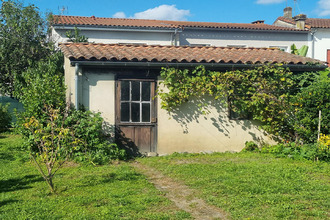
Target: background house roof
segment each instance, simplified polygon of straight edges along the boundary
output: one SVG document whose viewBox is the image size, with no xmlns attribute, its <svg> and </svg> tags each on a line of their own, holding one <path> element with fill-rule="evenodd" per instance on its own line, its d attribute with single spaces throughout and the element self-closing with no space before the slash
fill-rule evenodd
<svg viewBox="0 0 330 220">
<path fill-rule="evenodd" d="M 93 16 L 89 17 L 75 16 L 63 16 L 53 15 L 53 26 L 69 25 L 74 26 L 86 26 L 109 27 L 127 27 L 150 28 L 163 28 L 167 29 L 184 28 L 201 28 L 224 29 L 238 29 L 257 30 L 280 31 L 287 31 L 304 32 L 304 30 L 300 30 L 292 28 L 280 27 L 272 25 L 261 23 L 252 24 L 246 23 L 225 23 L 203 22 L 174 21 L 157 20 L 137 19 L 106 18 L 102 18 Z"/>
<path fill-rule="evenodd" d="M 330 28 L 330 19 L 311 18 L 310 18 L 307 18 L 306 21 L 305 26 L 308 28 Z M 275 22 L 278 20 L 294 25 L 297 23 L 293 19 L 282 17 L 278 17 L 276 21 Z"/>
<path fill-rule="evenodd" d="M 241 48 L 219 47 L 201 47 L 179 46 L 132 45 L 114 44 L 72 43 L 62 43 L 58 45 L 66 57 L 73 61 L 101 61 L 124 62 L 144 62 L 173 63 L 197 63 L 240 64 L 264 64 L 268 63 L 272 64 L 279 63 L 295 65 L 296 64 L 300 64 L 317 63 L 324 64 L 323 62 L 310 58 L 287 53 L 278 49 L 264 48 Z"/>
</svg>

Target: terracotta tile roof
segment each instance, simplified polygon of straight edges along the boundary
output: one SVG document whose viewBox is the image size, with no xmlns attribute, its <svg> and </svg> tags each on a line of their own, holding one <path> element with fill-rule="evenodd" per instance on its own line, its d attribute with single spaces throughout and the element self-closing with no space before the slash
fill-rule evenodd
<svg viewBox="0 0 330 220">
<path fill-rule="evenodd" d="M 176 63 L 180 62 L 197 63 L 216 63 L 239 64 L 255 64 L 278 63 L 293 64 L 322 63 L 322 62 L 314 59 L 291 54 L 282 51 L 277 49 L 261 48 L 241 48 L 219 47 L 200 47 L 178 46 L 166 46 L 144 45 L 103 44 L 81 43 L 63 43 L 58 45 L 66 57 L 73 61 L 81 60 L 82 61 L 101 61 L 124 62 L 137 62 Z"/>
<path fill-rule="evenodd" d="M 53 20 L 53 26 L 67 25 L 82 26 L 119 27 L 126 27 L 149 28 L 174 29 L 175 28 L 203 28 L 226 29 L 238 29 L 261 30 L 289 31 L 304 31 L 291 28 L 280 27 L 272 25 L 265 24 L 233 23 L 225 23 L 203 22 L 174 21 L 157 20 L 135 19 L 106 18 L 102 18 L 93 16 L 92 17 L 70 16 L 60 16 L 54 15 Z"/>
<path fill-rule="evenodd" d="M 312 18 L 308 18 L 306 21 L 306 25 L 308 25 L 313 28 L 330 28 L 330 19 L 326 19 Z"/>
<path fill-rule="evenodd" d="M 306 21 L 306 28 L 330 28 L 330 19 L 311 18 L 307 18 Z M 276 21 L 278 20 L 291 24 L 295 25 L 296 23 L 293 19 L 282 17 L 278 17 Z"/>
<path fill-rule="evenodd" d="M 54 15 L 53 18 L 53 25 L 69 25 L 86 26 L 90 26 L 123 27 L 138 27 L 161 28 L 177 28 L 177 27 L 167 21 L 155 20 L 130 19 L 110 18 L 106 18 L 91 16 L 92 17 L 72 16 L 60 16 Z"/>
</svg>

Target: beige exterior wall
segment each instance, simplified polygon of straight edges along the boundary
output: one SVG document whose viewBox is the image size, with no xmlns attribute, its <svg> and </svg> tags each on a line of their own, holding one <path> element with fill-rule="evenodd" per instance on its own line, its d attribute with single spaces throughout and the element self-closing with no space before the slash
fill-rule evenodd
<svg viewBox="0 0 330 220">
<path fill-rule="evenodd" d="M 115 74 L 108 71 L 99 69 L 100 70 L 95 70 L 89 71 L 87 70 L 82 73 L 81 80 L 82 92 L 79 94 L 83 94 L 79 97 L 80 99 L 80 103 L 84 105 L 88 109 L 94 112 L 100 112 L 105 121 L 111 125 L 115 125 Z"/>
<path fill-rule="evenodd" d="M 160 108 L 160 104 L 161 100 L 158 100 L 157 119 L 157 153 L 161 155 L 169 154 L 175 152 L 214 152 L 237 151 L 242 150 L 246 141 L 250 141 L 274 143 L 271 139 L 258 129 L 258 125 L 254 122 L 249 120 L 229 120 L 227 108 L 218 101 L 216 102 L 210 97 L 204 97 L 201 99 L 195 99 L 181 106 L 179 110 L 170 114 L 166 111 Z M 115 72 L 104 69 L 92 69 L 80 68 L 78 76 L 78 94 L 79 103 L 84 105 L 88 109 L 95 112 L 101 112 L 102 116 L 110 127 L 115 125 Z M 75 104 L 75 67 L 70 66 L 70 62 L 66 57 L 65 62 L 65 80 L 67 87 L 67 94 L 68 100 Z M 200 108 L 197 106 L 200 102 L 209 104 L 210 113 L 205 115 L 201 113 Z"/>
<path fill-rule="evenodd" d="M 75 67 L 74 67 L 70 65 L 70 61 L 69 59 L 65 57 L 64 63 L 65 75 L 66 94 L 67 102 L 70 103 L 75 103 Z"/>
<path fill-rule="evenodd" d="M 158 100 L 158 138 L 157 153 L 161 155 L 170 154 L 176 152 L 188 152 L 192 153 L 207 152 L 216 152 L 235 151 L 237 152 L 242 150 L 246 141 L 250 141 L 271 143 L 275 143 L 272 139 L 259 129 L 256 122 L 249 120 L 229 120 L 228 113 L 228 108 L 219 102 L 221 101 L 216 101 L 211 97 L 204 97 L 201 99 L 194 99 L 182 105 L 179 110 L 170 114 L 166 111 L 160 108 L 160 100 Z M 208 103 L 209 107 L 210 113 L 204 114 L 199 110 L 198 103 Z"/>
<path fill-rule="evenodd" d="M 91 70 L 79 68 L 78 75 L 78 89 L 77 87 L 79 104 L 82 104 L 85 108 L 94 112 L 100 112 L 102 116 L 109 125 L 115 125 L 115 73 L 111 72 L 107 70 L 99 69 L 95 69 Z M 65 58 L 65 83 L 67 87 L 67 101 L 74 104 L 76 103 L 75 99 L 76 95 L 75 80 L 75 67 L 70 65 L 70 60 L 67 58 Z"/>
</svg>

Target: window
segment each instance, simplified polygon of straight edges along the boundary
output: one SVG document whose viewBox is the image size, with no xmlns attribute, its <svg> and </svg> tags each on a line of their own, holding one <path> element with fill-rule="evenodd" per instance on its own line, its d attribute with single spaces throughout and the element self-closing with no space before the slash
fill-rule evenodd
<svg viewBox="0 0 330 220">
<path fill-rule="evenodd" d="M 246 45 L 227 45 L 227 47 L 231 47 L 240 48 L 245 48 L 248 46 Z"/>
<path fill-rule="evenodd" d="M 239 97 L 231 97 L 229 98 L 228 99 L 228 109 L 229 119 L 234 120 L 247 120 L 252 118 L 252 114 L 248 109 L 244 109 L 242 104 L 239 101 Z"/>
<path fill-rule="evenodd" d="M 207 46 L 211 46 L 211 44 L 189 44 L 189 46 L 194 47 L 200 47 Z"/>
<path fill-rule="evenodd" d="M 151 82 L 147 81 L 124 80 L 121 81 L 120 100 L 120 122 L 141 123 L 151 122 Z"/>
</svg>

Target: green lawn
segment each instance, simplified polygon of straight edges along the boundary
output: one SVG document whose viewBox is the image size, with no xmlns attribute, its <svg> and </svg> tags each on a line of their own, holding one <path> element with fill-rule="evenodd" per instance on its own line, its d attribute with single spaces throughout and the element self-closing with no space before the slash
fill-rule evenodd
<svg viewBox="0 0 330 220">
<path fill-rule="evenodd" d="M 322 162 L 298 161 L 276 158 L 272 155 L 251 153 L 241 153 L 237 154 L 227 153 L 218 154 L 204 155 L 193 155 L 185 154 L 154 158 L 143 158 L 138 160 L 144 164 L 153 167 L 172 177 L 180 180 L 190 187 L 196 190 L 198 195 L 209 203 L 221 208 L 229 213 L 233 219 L 330 219 L 330 164 Z"/>
<path fill-rule="evenodd" d="M 0 138 L 0 219 L 116 219 L 185 219 L 190 218 L 190 214 L 179 210 L 156 189 L 148 182 L 144 176 L 138 173 L 127 163 L 123 163 L 116 165 L 101 166 L 97 167 L 91 166 L 82 166 L 72 163 L 68 165 L 58 173 L 54 180 L 55 185 L 57 188 L 57 195 L 49 195 L 49 191 L 48 187 L 26 155 L 21 149 L 22 142 L 19 136 L 11 135 L 2 135 Z"/>
<path fill-rule="evenodd" d="M 130 164 L 125 162 L 104 166 L 85 166 L 72 163 L 67 164 L 57 175 L 54 180 L 57 191 L 57 195 L 51 195 L 47 186 L 26 154 L 21 150 L 22 142 L 19 136 L 4 133 L 0 138 L 0 219 L 148 219 L 190 219 L 190 214 L 180 210 L 149 182 L 146 177 L 134 170 Z M 181 181 L 196 191 L 196 196 L 202 198 L 207 202 L 224 210 L 234 219 L 330 219 L 330 164 L 323 162 L 297 161 L 290 159 L 282 159 L 266 154 L 244 153 L 235 154 L 229 153 L 207 155 L 179 154 L 164 157 L 144 158 L 137 159 L 142 163 L 154 168 L 173 178 Z"/>
</svg>

